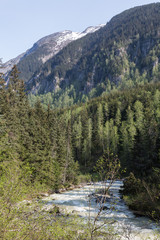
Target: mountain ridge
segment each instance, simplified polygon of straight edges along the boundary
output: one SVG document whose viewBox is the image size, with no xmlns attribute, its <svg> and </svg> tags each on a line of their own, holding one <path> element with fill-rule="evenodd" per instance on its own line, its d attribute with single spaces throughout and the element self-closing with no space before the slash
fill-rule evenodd
<svg viewBox="0 0 160 240">
<path fill-rule="evenodd" d="M 124 61 L 125 53 L 127 58 L 135 64 L 139 61 L 138 50 L 145 56 L 150 49 L 155 45 L 153 42 L 156 35 L 156 30 L 155 32 L 156 25 L 159 21 L 157 16 L 160 11 L 160 4 L 151 4 L 140 7 L 136 7 L 132 9 L 127 10 L 120 14 L 112 18 L 110 22 L 106 26 L 95 33 L 92 34 L 92 37 L 88 36 L 81 40 L 82 44 L 77 44 L 81 41 L 78 41 L 72 43 L 61 51 L 61 57 L 59 54 L 54 57 L 48 62 L 46 67 L 45 64 L 38 74 L 42 71 L 42 78 L 49 82 L 53 79 L 58 78 L 64 81 L 67 77 L 72 68 L 73 75 L 77 82 L 79 77 L 83 75 L 83 79 L 89 77 L 85 75 L 86 68 L 89 73 L 92 67 L 91 74 L 95 76 L 94 71 L 97 75 L 101 75 L 105 68 L 107 78 L 116 84 L 121 75 L 125 70 L 121 70 L 118 64 Z M 76 65 L 82 66 L 83 72 L 79 67 L 75 65 L 76 61 L 77 55 L 72 52 L 71 48 L 76 51 L 80 54 L 80 47 L 83 53 L 82 59 L 79 57 L 80 62 Z M 136 42 L 137 46 L 137 53 L 136 60 L 134 60 L 135 54 L 133 50 L 131 54 L 130 51 L 134 46 L 134 40 L 139 40 Z M 62 70 L 61 70 L 67 62 L 68 58 L 68 70 L 61 74 Z M 114 61 L 115 73 L 113 72 L 114 70 L 112 66 L 113 60 L 109 58 L 111 54 L 112 55 L 111 51 L 113 51 L 113 55 L 112 58 L 115 57 Z M 151 39 L 149 41 L 147 34 L 147 30 L 149 30 Z M 103 68 L 100 69 L 95 66 L 97 65 L 101 65 L 103 61 Z M 150 16 L 151 11 L 154 13 L 158 11 L 158 13 L 155 17 L 154 15 Z M 48 67 L 51 66 L 51 72 L 53 73 L 46 72 Z M 88 61 L 84 68 L 83 66 L 82 61 Z M 105 66 L 104 60 L 109 62 L 109 66 Z M 75 77 L 78 71 L 81 71 L 81 74 Z M 98 64 L 95 62 L 100 58 L 100 63 Z M 155 25 L 152 33 L 152 26 L 155 22 Z M 57 74 L 55 68 L 60 69 Z M 142 36 L 146 34 L 144 41 Z M 70 59 L 73 63 L 71 68 Z M 40 75 L 38 80 L 41 81 Z M 142 49 L 140 49 L 142 44 L 143 44 Z M 145 22 L 147 18 L 147 25 Z M 105 55 L 105 60 L 103 56 L 103 55 Z M 96 78 L 95 81 L 99 81 Z M 61 68 L 60 64 L 63 65 Z M 95 67 L 97 69 L 95 72 Z M 70 82 L 73 81 L 69 79 Z"/>
<path fill-rule="evenodd" d="M 54 106 L 57 97 L 61 103 L 63 99 L 69 99 L 69 102 L 84 102 L 91 98 L 100 96 L 116 89 L 130 88 L 138 85 L 142 85 L 148 82 L 155 81 L 159 81 L 160 69 L 160 3 L 156 3 L 133 8 L 125 11 L 112 18 L 104 27 L 95 32 L 75 41 L 70 43 L 65 47 L 61 51 L 48 61 L 35 73 L 27 84 L 27 87 L 30 92 L 34 94 L 46 94 L 50 92 L 52 93 L 54 99 L 52 103 Z"/>
<path fill-rule="evenodd" d="M 4 63 L 2 67 L 1 72 L 7 76 L 7 75 L 11 70 L 14 65 L 18 65 L 19 63 L 19 70 L 21 73 L 20 77 L 21 76 L 25 81 L 30 80 L 25 76 L 23 76 L 23 71 L 24 71 L 23 67 L 20 66 L 24 64 L 25 64 L 25 60 L 28 56 L 28 59 L 33 53 L 35 58 L 39 62 L 38 66 L 40 66 L 55 55 L 69 43 L 88 34 L 96 31 L 100 28 L 104 26 L 106 24 L 101 24 L 99 25 L 86 28 L 84 31 L 80 32 L 74 32 L 70 30 L 65 30 L 60 32 L 56 32 L 52 34 L 46 36 L 40 39 L 36 42 L 35 42 L 31 48 L 27 50 L 23 53 L 16 57 Z M 38 58 L 36 55 L 37 50 L 39 53 Z M 22 60 L 23 64 L 20 63 Z M 34 73 L 32 72 L 31 76 Z M 41 47 L 41 51 L 40 53 L 40 49 Z M 36 69 L 37 68 L 33 69 L 36 70 Z"/>
<path fill-rule="evenodd" d="M 37 49 L 35 56 L 31 48 L 28 55 L 17 64 L 18 68 L 21 73 L 20 77 L 25 80 L 27 91 L 33 95 L 41 95 L 42 99 L 45 98 L 45 102 L 52 98 L 51 104 L 63 107 L 63 104 L 71 104 L 84 102 L 92 98 L 107 94 L 112 91 L 119 90 L 126 88 L 130 88 L 150 82 L 155 82 L 160 80 L 160 3 L 155 3 L 129 9 L 115 16 L 105 25 L 93 31 L 92 27 L 83 32 L 80 38 L 78 33 L 73 33 L 67 30 L 61 33 L 54 44 L 54 57 L 52 51 L 48 50 L 50 47 L 47 42 L 53 35 L 48 36 L 48 38 L 42 38 L 32 47 Z M 38 49 L 37 44 L 45 43 Z M 82 35 L 90 30 L 90 34 Z M 51 92 L 51 95 L 42 96 Z"/>
</svg>

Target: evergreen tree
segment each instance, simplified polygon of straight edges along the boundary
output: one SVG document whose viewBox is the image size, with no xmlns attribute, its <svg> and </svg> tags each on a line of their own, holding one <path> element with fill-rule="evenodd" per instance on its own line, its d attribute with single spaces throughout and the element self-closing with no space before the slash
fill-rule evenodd
<svg viewBox="0 0 160 240">
<path fill-rule="evenodd" d="M 74 143 L 73 143 L 75 147 L 76 150 L 75 151 L 76 160 L 77 158 L 80 162 L 82 151 L 82 127 L 81 116 L 79 116 L 77 120 L 74 122 L 73 127 L 73 139 Z"/>
<path fill-rule="evenodd" d="M 104 125 L 104 119 L 103 108 L 102 104 L 100 104 L 98 105 L 97 114 L 97 129 L 98 141 L 99 145 L 102 150 L 103 153 L 104 151 L 104 132 L 103 127 L 104 129 L 103 123 Z"/>
</svg>

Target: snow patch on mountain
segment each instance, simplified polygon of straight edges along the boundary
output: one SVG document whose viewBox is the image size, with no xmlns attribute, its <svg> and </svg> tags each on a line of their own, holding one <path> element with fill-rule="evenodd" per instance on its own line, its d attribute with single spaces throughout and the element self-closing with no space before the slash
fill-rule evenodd
<svg viewBox="0 0 160 240">
<path fill-rule="evenodd" d="M 43 63 L 44 63 L 59 52 L 61 50 L 69 43 L 83 37 L 88 34 L 91 33 L 92 33 L 100 29 L 100 28 L 105 26 L 105 24 L 101 24 L 101 25 L 94 27 L 88 27 L 85 31 L 81 32 L 73 32 L 69 30 L 67 30 L 50 35 L 44 38 L 39 40 L 37 43 L 38 44 L 43 44 L 41 45 L 48 44 L 48 50 L 50 47 L 50 53 L 47 55 L 42 57 L 41 59 Z"/>
<path fill-rule="evenodd" d="M 101 24 L 101 25 L 89 27 L 82 32 L 73 32 L 69 30 L 67 30 L 60 32 L 54 33 L 45 37 L 42 38 L 35 43 L 32 48 L 29 49 L 24 53 L 15 58 L 8 61 L 2 65 L 2 67 L 1 72 L 6 75 L 9 73 L 14 65 L 17 64 L 23 59 L 29 55 L 32 54 L 36 53 L 37 50 L 41 48 L 45 49 L 45 55 L 44 53 L 39 56 L 38 57 L 37 61 L 42 61 L 40 62 L 44 63 L 55 55 L 67 45 L 71 42 L 83 37 L 88 34 L 96 31 L 105 26 L 105 24 Z"/>
<path fill-rule="evenodd" d="M 26 53 L 23 53 L 17 57 L 10 60 L 2 64 L 2 68 L 0 70 L 1 73 L 5 75 L 11 70 L 14 65 L 18 64 L 18 63 L 22 58 L 25 54 Z"/>
</svg>

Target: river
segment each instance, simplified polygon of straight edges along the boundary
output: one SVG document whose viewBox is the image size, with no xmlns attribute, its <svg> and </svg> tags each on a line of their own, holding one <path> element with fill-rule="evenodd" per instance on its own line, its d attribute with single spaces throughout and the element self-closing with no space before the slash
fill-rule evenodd
<svg viewBox="0 0 160 240">
<path fill-rule="evenodd" d="M 111 222 L 112 227 L 114 227 L 114 231 L 122 236 L 121 240 L 122 239 L 140 240 L 145 239 L 145 240 L 154 239 L 158 240 L 159 239 L 156 234 L 157 227 L 156 223 L 145 217 L 138 217 L 133 214 L 128 208 L 120 196 L 119 190 L 123 185 L 123 181 L 115 181 L 112 185 L 110 189 L 110 194 L 113 196 L 107 202 L 102 205 L 107 208 L 101 212 L 100 217 L 96 224 L 102 225 L 104 221 Z M 88 196 L 96 192 L 97 189 L 103 188 L 109 183 L 94 183 L 96 184 L 89 185 L 59 194 L 53 194 L 43 199 L 47 205 L 54 204 L 59 205 L 63 209 L 64 209 L 69 213 L 76 214 L 79 216 L 84 218 L 84 221 L 88 221 L 88 219 L 94 220 L 94 219 L 98 212 L 102 204 L 96 203 L 95 198 L 91 198 L 90 201 Z M 107 226 L 106 229 L 107 232 Z"/>
</svg>

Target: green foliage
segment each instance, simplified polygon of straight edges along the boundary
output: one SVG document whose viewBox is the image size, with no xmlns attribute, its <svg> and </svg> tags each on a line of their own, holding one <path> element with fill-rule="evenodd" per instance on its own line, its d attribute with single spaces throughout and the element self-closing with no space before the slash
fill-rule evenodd
<svg viewBox="0 0 160 240">
<path fill-rule="evenodd" d="M 30 206 L 25 206 L 25 201 L 19 202 L 25 198 L 32 198 L 37 197 L 39 192 L 44 191 L 55 191 L 64 186 L 78 183 L 79 164 L 73 158 L 71 139 L 70 127 L 65 118 L 48 109 L 46 112 L 38 101 L 33 109 L 29 106 L 27 97 L 24 91 L 24 86 L 23 82 L 19 80 L 17 69 L 15 65 L 11 73 L 9 88 L 1 87 L 0 118 L 0 207 L 0 239 L 57 239 L 74 239 L 77 234 L 69 227 L 73 224 L 71 220 L 63 219 L 59 220 L 55 218 L 49 221 L 47 212 L 44 216 L 43 211 L 35 209 L 30 209 Z"/>
<path fill-rule="evenodd" d="M 138 214 L 141 215 L 146 215 L 150 217 L 155 220 L 159 220 L 160 219 L 159 210 L 160 205 L 159 196 L 159 190 L 157 184 L 153 181 L 153 175 L 151 180 L 147 184 L 148 178 L 141 180 L 135 177 L 133 173 L 130 173 L 129 177 L 126 178 L 124 182 L 124 189 L 122 190 L 123 196 L 124 194 L 124 199 L 128 206 Z"/>
<path fill-rule="evenodd" d="M 39 102 L 36 103 L 34 109 L 29 106 L 27 97 L 24 91 L 24 86 L 23 81 L 19 80 L 17 67 L 15 65 L 11 73 L 9 87 L 4 89 L 0 88 L 3 93 L 1 96 L 2 100 L 2 108 L 1 113 L 2 115 L 0 123 L 1 127 L 1 141 L 2 143 L 0 151 L 1 166 L 5 167 L 5 163 L 11 164 L 13 157 L 9 156 L 13 154 L 21 171 L 28 181 L 27 184 L 33 184 L 37 182 L 43 185 L 44 184 L 54 190 L 67 181 L 70 183 L 76 182 L 76 175 L 78 171 L 78 166 L 72 156 L 72 151 L 70 131 L 68 126 L 68 131 L 66 131 L 67 125 L 64 118 L 59 119 L 59 117 L 48 109 L 48 111 L 44 110 Z"/>
<path fill-rule="evenodd" d="M 129 173 L 131 174 L 129 176 L 125 178 L 124 185 L 124 189 L 123 194 L 127 195 L 125 194 L 129 193 L 133 195 L 141 192 L 142 192 L 142 184 L 141 180 L 136 178 L 133 173 Z"/>
<path fill-rule="evenodd" d="M 48 61 L 37 71 L 33 75 L 27 85 L 28 90 L 32 92 L 30 96 L 31 103 L 35 104 L 35 99 L 39 99 L 45 106 L 45 109 L 49 103 L 54 108 L 60 108 L 70 106 L 77 103 L 86 102 L 90 99 L 103 95 L 104 96 L 110 93 L 119 90 L 130 89 L 137 86 L 142 86 L 149 82 L 159 82 L 160 70 L 160 43 L 159 39 L 160 9 L 160 4 L 157 3 L 133 8 L 115 16 L 111 20 L 106 26 L 97 31 L 69 44 L 60 52 Z M 30 71 L 26 67 L 25 71 L 30 75 Z M 35 97 L 32 93 L 40 95 Z M 37 64 L 32 64 L 32 69 Z"/>
<path fill-rule="evenodd" d="M 78 182 L 79 184 L 83 183 L 87 183 L 91 182 L 92 178 L 93 177 L 89 174 L 84 174 L 86 175 L 82 174 L 78 176 Z"/>
<path fill-rule="evenodd" d="M 126 169 L 123 173 L 126 177 L 130 172 L 134 172 L 125 183 L 125 194 L 137 193 L 137 200 L 146 196 L 146 206 L 153 206 L 153 200 L 154 202 L 154 208 L 151 207 L 149 211 L 156 209 L 155 205 L 159 206 L 159 175 L 158 173 L 160 168 L 159 153 L 160 145 L 159 138 L 160 134 L 159 129 L 159 101 L 160 83 L 155 83 L 153 84 L 147 84 L 142 87 L 136 87 L 131 90 L 119 91 L 104 97 L 94 99 L 85 104 L 81 104 L 80 106 L 75 106 L 69 109 L 65 109 L 62 111 L 57 111 L 62 115 L 67 116 L 67 119 L 71 119 L 71 130 L 73 153 L 73 157 L 79 161 L 82 171 L 93 173 L 94 165 L 99 164 L 99 170 L 97 168 L 93 178 L 100 179 L 96 173 L 101 170 L 101 178 L 102 180 L 106 173 L 107 157 L 103 154 L 110 148 L 110 153 L 117 154 L 120 160 L 122 169 Z M 143 196 L 138 196 L 141 191 Z M 137 207 L 141 204 L 137 202 Z M 154 196 L 152 200 L 152 195 Z"/>
<path fill-rule="evenodd" d="M 121 165 L 122 169 L 126 168 L 125 176 L 132 171 L 134 175 L 130 176 L 128 182 L 126 182 L 128 191 L 133 193 L 138 185 L 146 199 L 147 205 L 155 207 L 149 209 L 150 211 L 158 209 L 159 203 L 160 176 L 159 172 L 160 166 L 160 142 L 159 105 L 160 83 L 147 84 L 142 87 L 137 87 L 129 90 L 113 92 L 109 95 L 93 99 L 85 103 L 65 109 L 52 110 L 49 105 L 46 111 L 38 100 L 33 108 L 28 103 L 28 99 L 24 92 L 24 84 L 19 80 L 16 67 L 14 67 L 10 84 L 7 88 L 0 88 L 1 93 L 0 112 L 0 186 L 1 200 L 5 207 L 2 216 L 6 213 L 8 204 L 11 205 L 14 214 L 14 204 L 23 196 L 27 193 L 27 189 L 31 189 L 31 185 L 37 191 L 41 189 L 56 191 L 60 188 L 68 186 L 72 184 L 76 184 L 80 181 L 90 181 L 90 175 L 94 170 L 94 166 L 98 166 L 94 177 L 97 178 L 97 173 L 101 174 L 101 179 L 115 179 L 117 172 Z M 79 171 L 79 167 L 85 176 L 78 177 Z M 4 224 L 1 216 L 2 226 L 6 226 L 8 219 Z M 4 203 L 7 199 L 7 193 L 10 198 L 9 202 Z M 142 199 L 138 192 L 137 199 Z M 20 194 L 14 195 L 13 191 Z"/>
<path fill-rule="evenodd" d="M 114 154 L 109 152 L 109 149 L 108 151 L 104 153 L 104 155 L 97 160 L 95 168 L 95 172 L 97 172 L 100 176 L 101 181 L 103 181 L 110 180 L 111 182 L 115 180 L 118 176 L 120 167 L 120 162 L 117 156 L 114 156 Z"/>
</svg>

